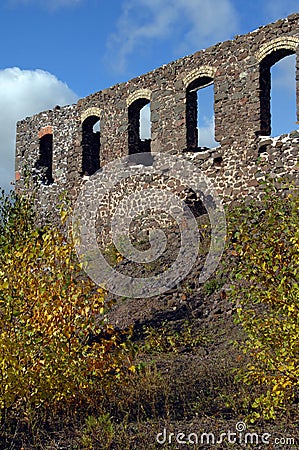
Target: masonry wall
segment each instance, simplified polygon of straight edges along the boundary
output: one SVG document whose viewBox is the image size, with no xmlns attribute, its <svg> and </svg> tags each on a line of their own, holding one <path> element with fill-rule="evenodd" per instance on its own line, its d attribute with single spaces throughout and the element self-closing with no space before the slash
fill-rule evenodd
<svg viewBox="0 0 299 450">
<path fill-rule="evenodd" d="M 138 100 L 150 101 L 152 129 L 151 136 L 151 151 L 181 154 L 194 159 L 212 180 L 220 195 L 233 199 L 254 193 L 258 188 L 259 181 L 269 172 L 274 177 L 284 173 L 294 180 L 298 179 L 298 132 L 265 144 L 265 138 L 260 136 L 269 134 L 269 89 L 267 75 L 272 64 L 288 54 L 297 53 L 297 113 L 299 109 L 299 14 L 293 14 L 287 18 L 260 28 L 246 35 L 238 36 L 232 41 L 226 41 L 161 67 L 151 72 L 81 99 L 77 104 L 44 112 L 19 122 L 17 128 L 16 159 L 16 186 L 20 191 L 33 188 L 37 162 L 39 158 L 39 137 L 46 133 L 53 134 L 53 183 L 47 185 L 39 182 L 39 175 L 35 177 L 38 188 L 40 202 L 46 210 L 55 201 L 59 192 L 66 190 L 75 198 L 84 180 L 82 169 L 82 123 L 90 117 L 99 118 L 101 125 L 101 142 L 99 158 L 101 166 L 114 159 L 129 154 L 128 112 L 131 105 Z M 186 129 L 186 99 L 188 87 L 197 80 L 212 78 L 214 85 L 215 137 L 219 144 L 218 149 L 187 148 Z M 26 173 L 30 185 L 25 188 Z M 261 170 L 260 164 L 264 159 L 266 163 Z M 294 131 L 298 126 L 294 122 Z"/>
</svg>

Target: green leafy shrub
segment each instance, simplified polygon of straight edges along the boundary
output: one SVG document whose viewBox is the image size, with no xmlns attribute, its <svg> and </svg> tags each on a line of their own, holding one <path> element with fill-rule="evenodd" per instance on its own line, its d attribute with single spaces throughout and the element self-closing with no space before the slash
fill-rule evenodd
<svg viewBox="0 0 299 450">
<path fill-rule="evenodd" d="M 107 382 L 120 374 L 126 357 L 125 345 L 118 342 L 118 336 L 113 327 L 103 322 L 103 314 L 105 307 L 105 292 L 83 274 L 75 256 L 72 244 L 56 226 L 39 228 L 34 225 L 34 214 L 29 200 L 20 199 L 14 193 L 10 197 L 2 194 L 0 217 L 0 240 L 1 246 L 0 261 L 0 408 L 3 416 L 11 409 L 22 407 L 27 411 L 44 406 L 52 409 L 64 405 L 92 400 L 94 387 L 104 378 Z M 92 339 L 100 332 L 105 338 Z"/>
<path fill-rule="evenodd" d="M 222 287 L 224 283 L 224 280 L 223 280 L 218 277 L 219 278 L 212 278 L 209 280 L 205 282 L 203 289 L 203 293 L 208 296 L 211 295 Z"/>
<path fill-rule="evenodd" d="M 98 417 L 90 416 L 86 418 L 81 440 L 85 450 L 92 450 L 95 448 L 100 448 L 103 450 L 109 450 L 111 447 L 111 443 L 113 438 L 114 432 L 113 424 L 109 414 L 104 414 Z"/>
<path fill-rule="evenodd" d="M 247 334 L 247 340 L 243 347 L 244 353 L 250 356 L 250 362 L 245 370 L 239 371 L 239 377 L 249 384 L 260 384 L 265 390 L 254 402 L 252 420 L 261 417 L 269 419 L 284 411 L 288 403 L 298 395 L 299 379 L 299 289 L 298 285 L 299 275 L 299 198 L 294 196 L 283 199 L 273 195 L 264 199 L 263 204 L 252 204 L 235 212 L 235 227 L 232 238 L 234 242 L 234 254 L 239 258 L 234 272 L 235 282 L 233 297 L 236 303 L 239 320 Z M 241 216 L 245 219 L 240 223 Z"/>
<path fill-rule="evenodd" d="M 158 330 L 152 327 L 145 327 L 144 329 L 145 339 L 142 347 L 145 352 L 152 353 L 172 352 L 177 353 L 183 349 L 192 349 L 205 344 L 208 340 L 208 338 L 202 334 L 200 334 L 193 329 L 191 324 L 187 321 L 183 322 L 178 330 L 174 330 L 168 322 L 164 321 Z"/>
</svg>

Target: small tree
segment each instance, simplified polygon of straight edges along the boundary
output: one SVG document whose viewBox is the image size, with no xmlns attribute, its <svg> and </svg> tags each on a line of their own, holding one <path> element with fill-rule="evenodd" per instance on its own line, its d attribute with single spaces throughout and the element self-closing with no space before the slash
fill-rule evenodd
<svg viewBox="0 0 299 450">
<path fill-rule="evenodd" d="M 265 387 L 264 393 L 251 405 L 256 409 L 251 418 L 263 417 L 267 419 L 272 418 L 280 411 L 284 411 L 288 402 L 298 393 L 299 379 L 299 289 L 298 285 L 299 275 L 299 198 L 293 196 L 283 199 L 273 195 L 265 199 L 262 206 L 254 204 L 246 208 L 246 214 L 242 213 L 244 219 L 239 228 L 234 230 L 235 252 L 239 258 L 235 274 L 234 298 L 237 304 L 238 318 L 247 334 L 247 339 L 243 347 L 244 353 L 250 356 L 250 362 L 245 370 L 238 374 L 245 382 L 259 384 Z"/>
<path fill-rule="evenodd" d="M 124 359 L 123 352 L 124 346 L 118 345 L 116 332 L 102 320 L 105 304 L 105 292 L 84 275 L 75 257 L 72 244 L 61 232 L 58 228 L 48 226 L 38 229 L 34 224 L 34 215 L 29 201 L 20 198 L 14 194 L 7 196 L 2 193 L 0 205 L 0 365 L 0 409 L 5 413 L 8 409 L 20 404 L 31 407 L 43 405 L 51 407 L 88 398 L 94 384 L 102 380 L 108 373 L 110 378 L 120 373 Z M 89 339 L 100 331 L 104 331 L 105 339 Z"/>
</svg>

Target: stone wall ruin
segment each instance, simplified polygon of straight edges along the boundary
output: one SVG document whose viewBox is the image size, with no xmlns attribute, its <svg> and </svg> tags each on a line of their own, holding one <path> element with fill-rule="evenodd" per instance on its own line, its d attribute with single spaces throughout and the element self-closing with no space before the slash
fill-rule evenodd
<svg viewBox="0 0 299 450">
<path fill-rule="evenodd" d="M 16 188 L 21 192 L 37 188 L 40 208 L 51 209 L 61 192 L 66 191 L 75 199 L 84 181 L 101 167 L 118 157 L 145 151 L 170 153 L 183 156 L 192 160 L 210 178 L 219 194 L 225 199 L 231 200 L 255 194 L 261 181 L 268 175 L 274 179 L 286 175 L 291 181 L 298 180 L 298 151 L 299 133 L 294 122 L 294 132 L 276 138 L 271 138 L 271 117 L 270 113 L 271 91 L 270 70 L 273 64 L 290 54 L 297 54 L 296 79 L 297 121 L 299 108 L 299 14 L 294 14 L 244 35 L 236 36 L 234 40 L 223 42 L 175 61 L 128 81 L 92 94 L 73 105 L 55 108 L 27 118 L 17 123 L 16 160 Z M 214 87 L 215 138 L 220 145 L 216 148 L 198 148 L 196 125 L 196 91 L 211 83 Z M 151 139 L 141 140 L 139 133 L 139 110 L 146 104 L 150 104 L 151 122 Z M 94 125 L 100 122 L 100 130 L 94 131 Z"/>
</svg>

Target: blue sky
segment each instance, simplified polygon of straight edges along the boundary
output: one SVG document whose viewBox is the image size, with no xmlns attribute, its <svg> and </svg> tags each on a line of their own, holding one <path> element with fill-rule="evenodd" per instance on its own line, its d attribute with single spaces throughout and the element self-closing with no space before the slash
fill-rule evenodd
<svg viewBox="0 0 299 450">
<path fill-rule="evenodd" d="M 58 104 L 74 103 L 79 98 L 152 70 L 171 61 L 239 34 L 243 34 L 297 11 L 299 0 L 270 0 L 256 1 L 226 0 L 112 0 L 108 1 L 98 0 L 1 0 L 0 8 L 0 185 L 7 188 L 13 178 L 14 166 L 15 121 Z M 277 103 L 287 117 L 289 109 L 294 108 L 295 100 L 291 95 L 294 90 L 294 76 L 289 75 L 290 69 L 294 71 L 294 58 L 290 57 L 276 72 L 272 83 L 285 88 L 288 93 L 277 99 Z M 206 132 L 212 126 L 206 117 Z M 291 124 L 296 120 L 292 117 Z"/>
</svg>

